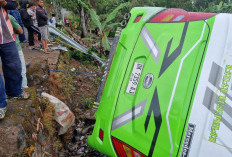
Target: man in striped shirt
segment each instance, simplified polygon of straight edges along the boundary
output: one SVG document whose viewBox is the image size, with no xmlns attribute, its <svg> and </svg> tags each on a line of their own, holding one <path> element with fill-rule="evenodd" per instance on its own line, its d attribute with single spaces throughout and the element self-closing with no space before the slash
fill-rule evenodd
<svg viewBox="0 0 232 157">
<path fill-rule="evenodd" d="M 0 74 L 0 119 L 3 119 L 7 110 L 6 107 L 7 106 L 6 99 L 6 95 L 10 98 L 14 97 L 21 98 L 28 98 L 29 94 L 28 93 L 24 93 L 21 88 L 22 81 L 21 70 L 22 72 L 21 64 L 17 48 L 15 41 L 16 39 L 7 11 L 7 9 L 15 9 L 15 5 L 14 1 L 10 0 L 0 0 L 0 55 L 2 62 L 2 66 L 4 77 L 5 83 L 5 87 L 1 76 Z"/>
</svg>

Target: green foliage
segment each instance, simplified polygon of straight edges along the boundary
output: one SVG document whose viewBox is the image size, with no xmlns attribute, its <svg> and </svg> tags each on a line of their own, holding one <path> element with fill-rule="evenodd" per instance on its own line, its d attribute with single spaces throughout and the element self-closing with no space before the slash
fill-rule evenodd
<svg viewBox="0 0 232 157">
<path fill-rule="evenodd" d="M 228 2 L 228 3 L 224 3 L 221 5 L 221 9 L 220 6 L 219 6 L 218 12 L 231 13 L 232 12 L 232 3 L 231 2 Z M 219 5 L 220 5 L 220 4 Z"/>
<path fill-rule="evenodd" d="M 87 107 L 90 109 L 91 109 L 93 104 L 93 100 L 92 100 L 88 97 L 87 96 L 84 100 L 84 103 L 86 106 Z"/>
<path fill-rule="evenodd" d="M 228 0 L 44 0 L 51 5 L 51 2 L 57 2 L 61 3 L 61 6 L 73 12 L 68 16 L 72 21 L 76 21 L 77 24 L 81 23 L 80 16 L 80 11 L 82 7 L 85 9 L 85 13 L 90 14 L 86 16 L 86 22 L 89 17 L 91 18 L 91 24 L 90 28 L 94 30 L 97 26 L 100 30 L 100 36 L 96 42 L 100 42 L 102 47 L 106 50 L 110 50 L 110 45 L 108 40 L 108 36 L 114 36 L 114 30 L 119 24 L 123 18 L 124 14 L 129 12 L 133 7 L 144 7 L 148 6 L 153 7 L 181 8 L 187 11 L 200 12 L 210 12 L 221 13 L 219 12 L 230 13 L 232 10 L 232 3 Z M 90 40 L 93 38 L 90 35 L 90 37 L 83 40 Z M 74 56 L 74 58 L 82 58 L 79 56 Z"/>
<path fill-rule="evenodd" d="M 221 1 L 217 7 L 217 10 L 221 10 L 223 3 L 223 1 Z"/>
<path fill-rule="evenodd" d="M 113 20 L 113 18 L 114 20 L 119 11 L 120 10 L 125 7 L 128 6 L 129 3 L 123 3 L 121 4 L 110 13 L 106 19 L 102 24 L 102 27 L 105 28 L 106 27 L 106 23 L 107 24 Z M 110 27 L 110 25 L 107 26 Z"/>
<path fill-rule="evenodd" d="M 105 49 L 106 50 L 110 50 L 110 44 L 108 39 L 106 35 L 105 34 L 102 38 L 102 44 Z"/>
<path fill-rule="evenodd" d="M 80 20 L 79 16 L 74 15 L 76 14 L 69 13 L 67 16 L 67 18 L 71 20 L 72 22 L 79 21 Z"/>
<path fill-rule="evenodd" d="M 85 64 L 94 64 L 92 57 L 88 55 L 82 53 L 72 50 L 68 52 L 68 59 L 71 59 L 72 58 L 76 60 L 80 61 Z"/>
<path fill-rule="evenodd" d="M 137 7 L 147 7 L 145 6 L 155 7 L 155 4 L 158 2 L 159 4 L 159 1 L 156 1 L 157 2 L 150 0 L 130 0 L 131 4 L 130 2 L 130 8 Z M 160 3 L 162 3 L 161 0 Z"/>
<path fill-rule="evenodd" d="M 125 7 L 129 5 L 129 3 L 123 3 L 121 4 L 112 11 L 107 17 L 105 21 L 101 22 L 100 19 L 99 15 L 97 15 L 96 11 L 94 9 L 90 9 L 85 3 L 80 0 L 78 0 L 79 4 L 87 10 L 88 10 L 89 13 L 92 21 L 95 25 L 96 26 L 100 29 L 101 35 L 101 44 L 104 48 L 104 49 L 109 51 L 110 49 L 110 44 L 107 37 L 106 32 L 106 28 L 108 28 L 118 25 L 114 23 L 110 25 L 107 24 L 112 21 L 117 15 L 119 11 L 120 10 Z"/>
</svg>

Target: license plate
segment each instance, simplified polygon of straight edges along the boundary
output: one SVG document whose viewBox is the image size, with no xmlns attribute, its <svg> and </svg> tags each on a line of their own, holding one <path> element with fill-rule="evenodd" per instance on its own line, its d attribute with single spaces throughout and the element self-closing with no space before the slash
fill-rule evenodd
<svg viewBox="0 0 232 157">
<path fill-rule="evenodd" d="M 143 63 L 135 62 L 131 75 L 127 88 L 126 93 L 133 95 L 135 95 L 137 87 L 138 86 L 141 75 L 144 65 Z"/>
</svg>

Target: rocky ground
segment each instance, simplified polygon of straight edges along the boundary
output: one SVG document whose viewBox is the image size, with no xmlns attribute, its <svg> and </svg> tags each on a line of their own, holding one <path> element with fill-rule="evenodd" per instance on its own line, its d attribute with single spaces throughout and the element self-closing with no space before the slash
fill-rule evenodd
<svg viewBox="0 0 232 157">
<path fill-rule="evenodd" d="M 8 111 L 5 119 L 0 121 L 0 157 L 23 156 L 55 156 L 59 157 L 80 156 L 104 156 L 87 146 L 87 138 L 91 133 L 93 129 L 95 121 L 91 108 L 100 82 L 100 78 L 86 77 L 56 72 L 52 72 L 49 70 L 70 70 L 100 72 L 100 69 L 92 62 L 87 62 L 73 59 L 68 53 L 58 51 L 54 51 L 50 54 L 45 54 L 38 50 L 33 51 L 26 49 L 28 48 L 23 44 L 24 56 L 25 54 L 26 63 L 31 63 L 27 70 L 28 83 L 30 88 L 26 90 L 31 93 L 31 97 L 28 101 L 16 100 L 8 100 Z M 47 100 L 43 99 L 40 95 L 42 91 L 51 94 L 65 103 L 75 115 L 75 122 L 66 134 L 59 136 L 58 133 L 60 126 L 54 119 L 54 109 Z"/>
</svg>

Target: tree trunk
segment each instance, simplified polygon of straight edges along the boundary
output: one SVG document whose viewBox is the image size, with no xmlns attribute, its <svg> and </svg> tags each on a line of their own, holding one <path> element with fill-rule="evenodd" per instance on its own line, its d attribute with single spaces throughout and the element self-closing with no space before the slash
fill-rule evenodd
<svg viewBox="0 0 232 157">
<path fill-rule="evenodd" d="M 83 7 L 81 7 L 81 18 L 82 32 L 84 37 L 87 37 L 88 34 L 86 24 L 85 16 L 85 12 Z"/>
</svg>

